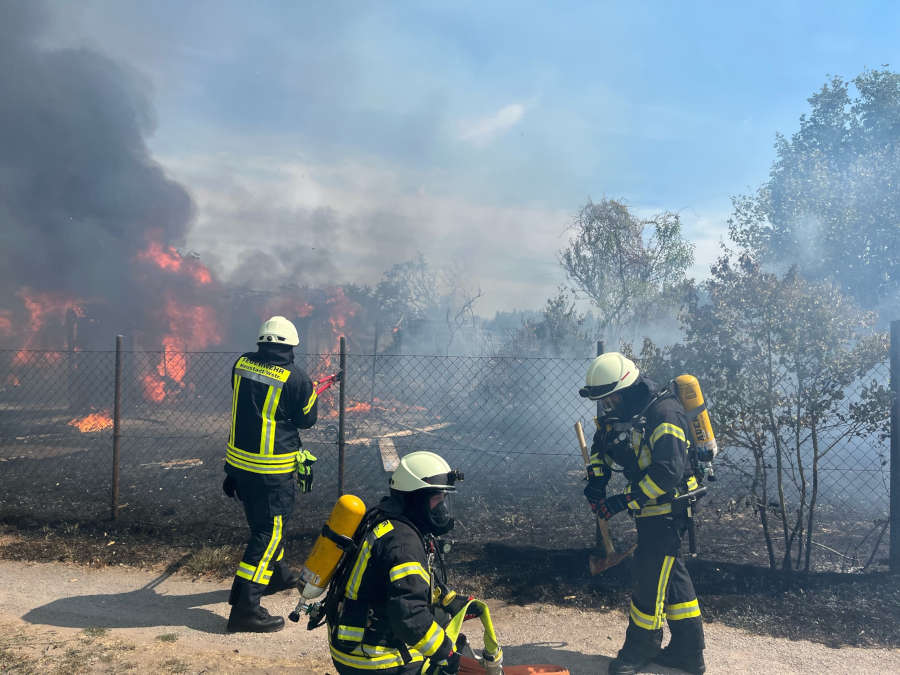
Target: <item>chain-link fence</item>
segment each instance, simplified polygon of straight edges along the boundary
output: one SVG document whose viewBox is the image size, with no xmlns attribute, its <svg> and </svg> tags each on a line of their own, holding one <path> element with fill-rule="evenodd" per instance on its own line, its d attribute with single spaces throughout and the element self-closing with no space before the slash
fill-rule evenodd
<svg viewBox="0 0 900 675">
<path fill-rule="evenodd" d="M 403 455 L 414 450 L 435 450 L 466 474 L 457 505 L 459 512 L 457 537 L 479 541 L 509 540 L 554 548 L 584 548 L 593 544 L 594 522 L 582 496 L 584 465 L 572 425 L 581 420 L 590 437 L 595 409 L 577 394 L 590 359 L 487 357 L 439 357 L 347 354 L 344 386 L 344 489 L 371 503 L 387 492 L 387 476 Z M 236 353 L 122 352 L 118 482 L 118 519 L 198 532 L 219 527 L 244 527 L 243 511 L 222 496 L 224 444 L 230 421 L 230 372 Z M 115 352 L 0 352 L 0 518 L 109 519 L 111 515 Z M 843 438 L 817 460 L 814 544 L 819 567 L 857 569 L 887 556 L 889 492 L 889 440 L 858 431 Z M 759 524 L 759 470 L 775 471 L 771 455 L 758 462 L 748 450 L 725 447 L 698 517 L 700 556 L 767 564 L 766 547 Z M 335 386 L 320 398 L 318 424 L 302 434 L 304 445 L 318 456 L 312 493 L 300 496 L 291 528 L 296 532 L 318 531 L 338 494 L 338 390 Z M 337 370 L 338 355 L 298 355 L 298 360 L 314 379 Z M 802 483 L 797 466 L 787 466 L 784 475 L 788 502 L 793 503 Z M 613 521 L 613 532 L 623 543 L 633 538 L 633 524 L 624 516 Z M 885 362 L 867 376 L 888 384 L 889 368 Z M 860 393 L 849 390 L 844 405 L 852 405 Z M 777 499 L 763 508 L 778 511 Z M 808 448 L 795 457 L 802 463 Z"/>
</svg>

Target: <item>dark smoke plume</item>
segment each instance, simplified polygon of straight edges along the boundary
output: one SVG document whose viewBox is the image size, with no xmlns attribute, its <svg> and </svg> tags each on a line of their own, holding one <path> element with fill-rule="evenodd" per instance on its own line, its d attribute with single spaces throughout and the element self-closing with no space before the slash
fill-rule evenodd
<svg viewBox="0 0 900 675">
<path fill-rule="evenodd" d="M 39 292 L 64 293 L 90 301 L 102 300 L 115 313 L 132 315 L 152 300 L 159 288 L 133 272 L 134 259 L 152 233 L 164 245 L 180 245 L 193 215 L 192 199 L 180 185 L 168 179 L 149 154 L 145 139 L 153 131 L 154 117 L 144 80 L 97 52 L 86 49 L 44 49 L 37 43 L 45 18 L 42 4 L 30 1 L 0 0 L 0 252 L 0 282 L 4 288 L 0 309 L 19 312 L 16 291 L 24 286 Z"/>
</svg>

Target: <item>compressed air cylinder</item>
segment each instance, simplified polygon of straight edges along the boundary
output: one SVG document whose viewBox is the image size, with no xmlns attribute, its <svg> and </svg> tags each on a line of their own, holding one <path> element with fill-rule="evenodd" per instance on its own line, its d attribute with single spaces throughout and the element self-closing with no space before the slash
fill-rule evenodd
<svg viewBox="0 0 900 675">
<path fill-rule="evenodd" d="M 363 501 L 356 496 L 347 494 L 340 497 L 333 509 L 325 527 L 313 546 L 301 572 L 301 578 L 305 583 L 301 593 L 304 599 L 315 599 L 325 591 L 339 563 L 344 551 L 328 534 L 328 530 L 342 537 L 352 538 L 366 511 Z"/>
<path fill-rule="evenodd" d="M 697 449 L 699 461 L 708 462 L 713 460 L 718 452 L 717 443 L 714 436 L 708 412 L 704 406 L 698 414 L 692 412 L 704 405 L 704 399 L 697 378 L 688 374 L 684 374 L 677 377 L 675 381 L 677 387 L 679 399 L 687 412 L 690 422 L 692 442 Z"/>
</svg>

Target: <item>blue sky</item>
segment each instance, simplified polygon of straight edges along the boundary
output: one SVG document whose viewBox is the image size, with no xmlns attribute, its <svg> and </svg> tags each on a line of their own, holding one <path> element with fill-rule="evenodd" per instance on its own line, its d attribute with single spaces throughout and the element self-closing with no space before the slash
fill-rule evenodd
<svg viewBox="0 0 900 675">
<path fill-rule="evenodd" d="M 483 290 L 479 311 L 540 307 L 564 278 L 555 259 L 573 215 L 589 198 L 621 198 L 641 213 L 666 209 L 681 213 L 686 237 L 697 244 L 696 276 L 703 276 L 725 231 L 731 196 L 753 190 L 767 178 L 776 132 L 793 133 L 807 108 L 806 99 L 833 74 L 850 79 L 866 68 L 900 64 L 900 10 L 895 3 L 759 2 L 530 3 L 398 2 L 139 2 L 83 0 L 77 3 L 52 2 L 47 47 L 82 45 L 103 52 L 128 67 L 144 82 L 156 110 L 156 128 L 149 145 L 156 159 L 191 192 L 197 204 L 197 219 L 186 243 L 226 276 L 254 249 L 278 258 L 286 240 L 330 261 L 298 279 L 304 283 L 375 281 L 386 268 L 420 251 L 435 264 L 453 265 L 459 281 Z M 285 259 L 284 273 L 299 274 Z"/>
</svg>

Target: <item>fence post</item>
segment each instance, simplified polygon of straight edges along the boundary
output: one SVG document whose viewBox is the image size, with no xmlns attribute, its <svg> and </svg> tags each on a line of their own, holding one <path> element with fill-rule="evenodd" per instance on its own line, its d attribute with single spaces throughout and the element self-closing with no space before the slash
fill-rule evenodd
<svg viewBox="0 0 900 675">
<path fill-rule="evenodd" d="M 900 573 L 900 320 L 893 320 L 891 324 L 890 347 L 890 386 L 892 395 L 891 412 L 891 440 L 890 483 L 890 531 L 889 564 L 891 571 Z"/>
<path fill-rule="evenodd" d="M 122 370 L 122 353 L 123 335 L 116 335 L 115 373 L 114 404 L 113 431 L 112 491 L 111 502 L 111 517 L 113 521 L 117 519 L 119 495 L 119 471 L 120 437 L 121 390 Z"/>
<path fill-rule="evenodd" d="M 374 404 L 376 377 L 376 364 L 378 345 L 379 322 L 378 317 L 376 317 L 374 334 L 374 338 L 372 362 L 372 380 L 370 400 L 370 406 Z"/>
<path fill-rule="evenodd" d="M 342 373 L 341 379 L 339 382 L 339 415 L 338 438 L 338 498 L 344 494 L 344 478 L 345 452 L 344 433 L 345 411 L 345 388 L 347 379 L 346 366 L 346 347 L 345 336 L 340 336 L 340 349 L 339 368 Z"/>
</svg>

